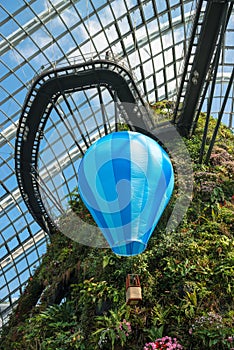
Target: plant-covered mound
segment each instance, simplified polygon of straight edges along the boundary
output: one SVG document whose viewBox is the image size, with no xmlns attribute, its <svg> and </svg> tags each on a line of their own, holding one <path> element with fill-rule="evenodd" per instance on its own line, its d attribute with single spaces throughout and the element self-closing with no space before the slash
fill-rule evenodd
<svg viewBox="0 0 234 350">
<path fill-rule="evenodd" d="M 233 296 L 234 268 L 233 234 L 234 230 L 234 178 L 233 167 L 234 163 L 233 136 L 226 127 L 221 126 L 209 165 L 199 165 L 198 161 L 204 121 L 201 117 L 195 136 L 185 141 L 194 163 L 194 196 L 186 215 L 178 228 L 168 235 L 165 231 L 165 226 L 174 203 L 172 199 L 153 235 L 145 252 L 138 256 L 130 258 L 120 257 L 113 254 L 110 249 L 96 249 L 80 245 L 59 233 L 53 234 L 47 252 L 42 259 L 41 265 L 30 280 L 11 317 L 8 325 L 3 328 L 0 346 L 2 350 L 21 350 L 126 349 L 166 349 L 205 350 L 212 349 L 221 350 L 234 348 L 234 300 Z M 141 304 L 129 307 L 125 302 L 125 278 L 128 273 L 137 273 L 141 280 L 143 300 Z M 78 195 L 73 193 L 71 204 L 73 210 L 82 211 L 82 204 Z M 89 222 L 90 218 L 88 211 L 84 212 Z M 156 109 L 160 109 L 159 102 Z"/>
</svg>

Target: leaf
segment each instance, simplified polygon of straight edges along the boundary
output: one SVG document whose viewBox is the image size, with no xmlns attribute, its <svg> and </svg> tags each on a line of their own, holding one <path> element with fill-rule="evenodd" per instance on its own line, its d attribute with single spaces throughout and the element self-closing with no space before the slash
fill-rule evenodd
<svg viewBox="0 0 234 350">
<path fill-rule="evenodd" d="M 106 330 L 105 328 L 101 328 L 96 331 L 92 333 L 92 335 L 96 335 L 100 333 L 101 333 Z"/>
<path fill-rule="evenodd" d="M 111 257 L 106 255 L 103 257 L 103 268 L 104 270 L 107 265 L 108 267 L 109 262 Z"/>
</svg>

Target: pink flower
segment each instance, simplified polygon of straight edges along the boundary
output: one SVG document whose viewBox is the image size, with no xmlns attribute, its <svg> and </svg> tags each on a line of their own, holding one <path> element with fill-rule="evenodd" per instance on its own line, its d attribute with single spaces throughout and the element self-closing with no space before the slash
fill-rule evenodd
<svg viewBox="0 0 234 350">
<path fill-rule="evenodd" d="M 126 324 L 129 332 L 131 332 L 131 326 L 130 322 L 127 322 Z"/>
<path fill-rule="evenodd" d="M 159 338 L 153 343 L 149 343 L 145 344 L 144 350 L 155 350 L 153 349 L 164 350 L 183 349 L 183 347 L 178 343 L 176 338 L 172 338 L 168 336 L 164 336 L 166 337 Z"/>
</svg>

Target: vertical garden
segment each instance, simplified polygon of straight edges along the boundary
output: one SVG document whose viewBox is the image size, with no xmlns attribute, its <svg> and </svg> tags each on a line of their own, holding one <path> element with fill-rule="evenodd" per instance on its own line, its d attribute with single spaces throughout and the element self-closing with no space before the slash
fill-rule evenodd
<svg viewBox="0 0 234 350">
<path fill-rule="evenodd" d="M 184 140 L 193 161 L 194 171 L 194 188 L 193 199 L 187 212 L 180 225 L 169 235 L 165 233 L 165 227 L 176 197 L 176 192 L 160 221 L 144 253 L 131 258 L 119 257 L 113 254 L 110 249 L 96 249 L 80 245 L 59 233 L 52 234 L 50 243 L 40 266 L 29 280 L 16 308 L 13 312 L 7 325 L 1 331 L 0 350 L 24 350 L 123 349 L 169 349 L 202 350 L 213 349 L 222 350 L 234 348 L 234 239 L 234 137 L 225 126 L 221 126 L 209 165 L 198 164 L 199 153 L 205 117 L 201 117 L 196 133 L 189 140 Z M 125 302 L 125 278 L 128 273 L 137 273 L 141 280 L 143 300 L 138 306 L 128 306 Z M 71 196 L 70 205 L 73 210 L 89 223 L 93 222 L 91 216 L 80 200 L 78 194 L 75 190 Z M 85 221 L 77 230 L 86 230 Z M 165 106 L 157 104 L 158 113 Z"/>
</svg>

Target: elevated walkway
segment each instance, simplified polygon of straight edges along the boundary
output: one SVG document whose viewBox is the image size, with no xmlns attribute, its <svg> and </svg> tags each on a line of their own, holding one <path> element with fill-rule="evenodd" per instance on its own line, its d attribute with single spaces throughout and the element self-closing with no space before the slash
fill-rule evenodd
<svg viewBox="0 0 234 350">
<path fill-rule="evenodd" d="M 102 104 L 101 88 L 105 87 L 109 92 L 117 106 L 116 114 L 120 108 L 121 113 L 131 130 L 140 131 L 145 133 L 152 128 L 147 108 L 135 83 L 129 70 L 120 63 L 115 62 L 109 59 L 99 60 L 92 60 L 85 62 L 45 71 L 40 74 L 34 81 L 25 101 L 18 127 L 15 148 L 15 164 L 16 174 L 21 194 L 31 213 L 35 219 L 45 232 L 50 233 L 55 229 L 55 225 L 47 211 L 43 203 L 40 190 L 38 167 L 39 145 L 44 136 L 44 131 L 46 123 L 53 109 L 57 108 L 56 103 L 61 96 L 67 105 L 69 111 L 73 113 L 65 94 L 69 94 L 79 91 L 94 88 L 98 88 L 100 104 Z M 90 145 L 90 141 L 77 124 L 80 133 L 82 142 L 75 141 L 78 151 L 78 156 L 81 156 Z M 105 123 L 105 116 L 103 113 L 103 125 L 106 134 Z M 115 118 L 115 126 L 117 129 L 118 114 Z"/>
</svg>

